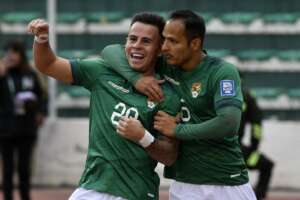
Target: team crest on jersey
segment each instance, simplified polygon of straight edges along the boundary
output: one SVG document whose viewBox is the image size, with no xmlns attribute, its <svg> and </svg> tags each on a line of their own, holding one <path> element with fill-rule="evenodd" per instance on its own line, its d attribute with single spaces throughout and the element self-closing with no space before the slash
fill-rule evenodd
<svg viewBox="0 0 300 200">
<path fill-rule="evenodd" d="M 149 108 L 153 109 L 156 105 L 156 103 L 152 101 L 148 100 L 147 99 L 147 104 Z"/>
<path fill-rule="evenodd" d="M 220 84 L 221 96 L 234 96 L 235 94 L 235 87 L 234 80 L 221 80 Z"/>
<path fill-rule="evenodd" d="M 194 98 L 198 97 L 198 96 L 201 91 L 201 85 L 202 87 L 201 83 L 193 83 L 192 86 L 191 91 L 193 99 Z"/>
</svg>

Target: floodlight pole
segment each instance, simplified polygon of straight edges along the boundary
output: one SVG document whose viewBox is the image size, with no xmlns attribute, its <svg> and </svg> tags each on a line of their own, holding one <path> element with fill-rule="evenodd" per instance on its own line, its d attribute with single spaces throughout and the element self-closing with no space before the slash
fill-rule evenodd
<svg viewBox="0 0 300 200">
<path fill-rule="evenodd" d="M 56 0 L 47 0 L 47 20 L 49 24 L 49 40 L 51 47 L 54 52 L 56 52 L 56 6 Z M 56 80 L 50 77 L 49 76 L 48 81 L 49 102 L 48 106 L 49 116 L 50 120 L 55 120 L 57 115 L 56 102 L 55 104 L 56 92 Z"/>
</svg>

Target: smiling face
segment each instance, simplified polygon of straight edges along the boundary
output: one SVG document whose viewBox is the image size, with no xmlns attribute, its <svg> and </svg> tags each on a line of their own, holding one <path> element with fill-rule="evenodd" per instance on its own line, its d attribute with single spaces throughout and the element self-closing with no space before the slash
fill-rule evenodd
<svg viewBox="0 0 300 200">
<path fill-rule="evenodd" d="M 159 55 L 161 47 L 161 39 L 158 28 L 152 25 L 147 24 L 139 22 L 135 22 L 130 28 L 125 47 L 126 56 L 131 67 L 136 70 L 145 74 L 150 74 L 154 72 L 154 68 L 156 61 L 158 55 Z"/>
</svg>

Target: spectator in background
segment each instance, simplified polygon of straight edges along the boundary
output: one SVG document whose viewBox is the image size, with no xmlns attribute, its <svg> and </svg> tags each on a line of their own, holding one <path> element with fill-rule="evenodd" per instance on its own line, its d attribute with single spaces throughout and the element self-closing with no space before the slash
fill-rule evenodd
<svg viewBox="0 0 300 200">
<path fill-rule="evenodd" d="M 18 41 L 11 41 L 6 44 L 4 48 L 4 56 L 0 72 L 0 143 L 3 166 L 2 176 L 4 200 L 13 200 L 13 177 L 15 166 L 15 161 L 17 161 L 17 166 L 19 182 L 20 195 L 22 200 L 30 200 L 30 192 L 31 162 L 33 149 L 37 139 L 37 131 L 39 126 L 43 121 L 43 114 L 45 110 L 44 94 L 37 75 L 31 68 L 27 59 L 23 43 Z"/>
<path fill-rule="evenodd" d="M 258 151 L 260 142 L 262 137 L 262 112 L 257 103 L 255 98 L 246 88 L 242 88 L 242 90 L 244 101 L 242 116 L 241 122 L 239 130 L 239 139 L 247 166 L 251 170 L 259 170 L 259 175 L 257 183 L 255 187 L 255 193 L 258 200 L 265 198 L 270 183 L 272 172 L 274 165 L 273 161 L 269 159 L 266 155 L 263 154 Z M 243 137 L 245 134 L 245 127 L 248 122 L 251 126 L 251 140 L 249 145 L 242 144 Z"/>
</svg>

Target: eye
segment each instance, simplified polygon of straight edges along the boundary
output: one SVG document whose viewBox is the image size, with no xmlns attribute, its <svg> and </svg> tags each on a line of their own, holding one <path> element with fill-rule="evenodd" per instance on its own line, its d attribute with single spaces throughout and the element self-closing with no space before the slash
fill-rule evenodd
<svg viewBox="0 0 300 200">
<path fill-rule="evenodd" d="M 169 41 L 174 44 L 178 43 L 177 42 L 175 39 L 171 38 L 169 38 Z"/>
<path fill-rule="evenodd" d="M 127 36 L 127 41 L 131 43 L 135 42 L 137 39 L 137 37 L 133 36 L 129 36 L 128 38 Z"/>
<path fill-rule="evenodd" d="M 151 39 L 147 38 L 143 38 L 142 41 L 144 44 L 149 44 L 153 41 Z"/>
</svg>

